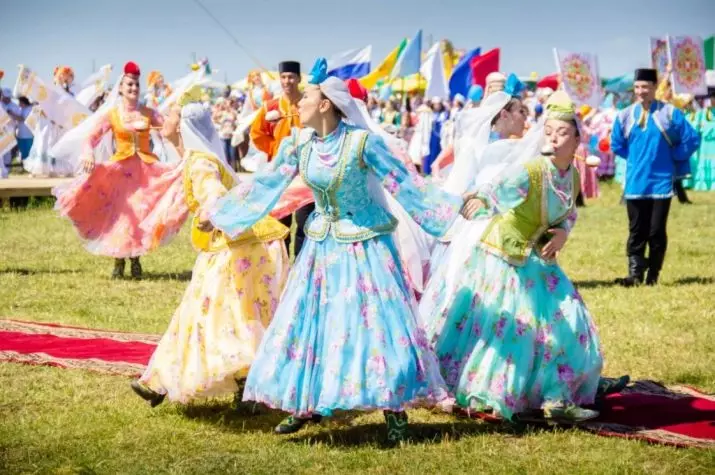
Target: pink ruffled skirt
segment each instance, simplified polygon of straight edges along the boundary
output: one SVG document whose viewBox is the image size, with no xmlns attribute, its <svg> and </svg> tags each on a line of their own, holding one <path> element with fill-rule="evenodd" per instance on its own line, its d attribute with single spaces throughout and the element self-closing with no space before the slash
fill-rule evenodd
<svg viewBox="0 0 715 475">
<path fill-rule="evenodd" d="M 142 256 L 178 233 L 189 213 L 184 203 L 182 183 L 183 167 L 181 163 L 168 164 L 157 162 L 148 165 L 136 156 L 122 161 L 98 164 L 91 174 L 81 176 L 67 185 L 55 188 L 53 192 L 57 199 L 55 208 L 61 215 L 70 219 L 88 251 L 93 254 L 118 258 L 129 258 Z M 166 221 L 171 223 L 171 229 L 163 228 L 160 243 L 142 223 L 149 215 L 157 213 L 159 207 Z"/>
</svg>

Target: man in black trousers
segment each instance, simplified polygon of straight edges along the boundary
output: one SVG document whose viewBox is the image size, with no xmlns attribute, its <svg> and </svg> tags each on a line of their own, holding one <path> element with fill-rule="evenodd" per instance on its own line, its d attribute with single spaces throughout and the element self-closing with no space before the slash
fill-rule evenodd
<svg viewBox="0 0 715 475">
<path fill-rule="evenodd" d="M 634 90 L 636 102 L 619 113 L 613 125 L 611 141 L 613 153 L 627 159 L 624 191 L 629 221 L 629 236 L 627 246 L 628 264 L 628 277 L 616 279 L 616 283 L 627 287 L 639 285 L 645 281 L 646 285 L 655 285 L 658 281 L 667 248 L 667 222 L 675 180 L 686 176 L 690 171 L 689 158 L 699 147 L 700 137 L 686 119 L 681 111 L 671 105 L 655 100 L 657 74 L 655 69 L 640 69 L 635 71 Z M 646 247 L 650 249 L 646 260 Z"/>
</svg>

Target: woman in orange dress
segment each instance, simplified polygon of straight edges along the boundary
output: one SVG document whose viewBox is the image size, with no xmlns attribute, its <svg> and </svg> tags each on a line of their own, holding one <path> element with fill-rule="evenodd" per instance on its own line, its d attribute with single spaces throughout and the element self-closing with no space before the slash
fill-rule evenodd
<svg viewBox="0 0 715 475">
<path fill-rule="evenodd" d="M 150 138 L 150 129 L 162 127 L 163 118 L 152 109 L 140 105 L 139 67 L 131 61 L 124 66 L 124 73 L 119 83 L 119 101 L 101 115 L 85 143 L 82 160 L 84 174 L 68 185 L 52 191 L 57 198 L 56 208 L 61 215 L 70 219 L 88 251 L 94 254 L 116 258 L 112 278 L 123 278 L 126 258 L 131 259 L 131 277 L 141 279 L 142 269 L 139 259 L 156 245 L 148 233 L 142 230 L 141 223 L 150 213 L 181 172 L 181 168 L 173 164 L 160 163 L 153 153 Z M 108 131 L 114 136 L 115 152 L 107 163 L 95 164 L 94 152 Z M 165 230 L 165 236 L 170 237 L 178 232 L 186 217 L 184 209 L 184 215 L 172 221 L 176 225 L 175 229 Z"/>
</svg>

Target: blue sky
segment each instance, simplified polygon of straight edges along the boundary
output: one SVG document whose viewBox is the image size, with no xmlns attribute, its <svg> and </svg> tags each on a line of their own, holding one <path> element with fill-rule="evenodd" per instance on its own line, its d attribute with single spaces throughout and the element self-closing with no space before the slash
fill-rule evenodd
<svg viewBox="0 0 715 475">
<path fill-rule="evenodd" d="M 478 0 L 366 0 L 349 2 L 336 0 L 200 0 L 264 66 L 272 68 L 282 59 L 300 60 L 306 73 L 316 56 L 327 56 L 348 49 L 373 44 L 373 65 L 380 61 L 403 37 L 411 37 L 417 29 L 423 28 L 425 41 L 449 38 L 459 48 L 482 47 L 483 51 L 499 45 L 502 49 L 502 71 L 526 75 L 533 71 L 546 75 L 554 70 L 552 47 L 598 54 L 602 76 L 621 74 L 648 63 L 648 37 L 666 34 L 697 34 L 705 37 L 715 33 L 715 0 L 537 0 Z M 199 57 L 207 56 L 223 81 L 225 73 L 231 82 L 242 78 L 256 64 L 191 0 L 3 0 L 3 25 L 0 29 L 0 68 L 6 71 L 5 86 L 14 81 L 17 64 L 24 63 L 48 78 L 55 65 L 64 64 L 74 67 L 79 81 L 91 73 L 94 59 L 97 67 L 110 62 L 118 69 L 129 59 L 137 61 L 145 72 L 159 68 L 170 81 L 186 73 L 194 52 Z"/>
</svg>

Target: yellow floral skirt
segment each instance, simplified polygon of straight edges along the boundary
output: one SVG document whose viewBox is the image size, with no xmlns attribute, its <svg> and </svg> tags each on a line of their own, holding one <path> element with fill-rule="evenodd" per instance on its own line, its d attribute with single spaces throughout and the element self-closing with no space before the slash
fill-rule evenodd
<svg viewBox="0 0 715 475">
<path fill-rule="evenodd" d="M 252 362 L 265 330 L 273 316 L 288 272 L 288 258 L 283 240 L 266 243 L 243 243 L 221 251 L 200 253 L 194 267 L 191 281 L 169 325 L 140 380 L 144 384 L 156 392 L 167 395 L 170 400 L 185 403 L 195 398 L 215 396 L 232 393 L 237 390 L 236 380 L 245 377 Z"/>
</svg>

